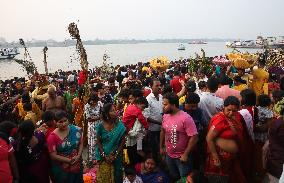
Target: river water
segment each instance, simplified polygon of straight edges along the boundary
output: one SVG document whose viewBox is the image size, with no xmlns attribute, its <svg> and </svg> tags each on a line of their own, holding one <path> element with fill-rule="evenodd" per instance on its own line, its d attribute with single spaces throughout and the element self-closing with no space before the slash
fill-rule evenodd
<svg viewBox="0 0 284 183">
<path fill-rule="evenodd" d="M 103 54 L 107 53 L 110 58 L 109 61 L 115 65 L 119 64 L 122 65 L 140 62 L 144 62 L 149 61 L 152 57 L 167 56 L 171 60 L 183 58 L 187 58 L 194 56 L 195 52 L 200 53 L 200 49 L 202 48 L 206 51 L 206 56 L 210 56 L 223 55 L 233 50 L 226 47 L 224 42 L 209 42 L 208 44 L 204 45 L 185 44 L 186 50 L 182 51 L 178 51 L 177 48 L 179 44 L 175 43 L 152 43 L 130 44 L 119 44 L 97 45 L 87 45 L 85 46 L 90 66 L 88 67 L 100 66 L 102 63 Z M 67 70 L 80 69 L 80 65 L 77 58 L 79 57 L 76 53 L 75 47 L 49 47 L 47 53 L 47 63 L 49 72 L 54 72 L 60 69 L 65 71 Z M 26 76 L 26 73 L 19 64 L 12 60 L 0 60 L 0 80 L 10 79 L 16 76 L 21 77 Z M 32 47 L 28 49 L 33 61 L 37 67 L 40 73 L 44 73 L 43 56 L 43 52 L 41 47 Z M 23 59 L 24 50 L 20 49 L 21 54 L 16 56 L 17 59 Z M 242 51 L 255 52 L 259 50 L 251 49 L 241 50 Z"/>
</svg>

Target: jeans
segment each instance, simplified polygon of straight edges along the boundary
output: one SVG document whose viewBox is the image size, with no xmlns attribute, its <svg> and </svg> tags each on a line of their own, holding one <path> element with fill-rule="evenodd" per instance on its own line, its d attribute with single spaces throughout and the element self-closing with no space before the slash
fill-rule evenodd
<svg viewBox="0 0 284 183">
<path fill-rule="evenodd" d="M 170 172 L 171 177 L 175 180 L 179 180 L 177 179 L 188 176 L 188 174 L 191 170 L 192 169 L 191 162 L 191 156 L 189 156 L 188 161 L 184 163 L 179 160 L 181 159 L 177 158 L 171 158 L 170 156 L 166 155 L 166 162 Z"/>
</svg>

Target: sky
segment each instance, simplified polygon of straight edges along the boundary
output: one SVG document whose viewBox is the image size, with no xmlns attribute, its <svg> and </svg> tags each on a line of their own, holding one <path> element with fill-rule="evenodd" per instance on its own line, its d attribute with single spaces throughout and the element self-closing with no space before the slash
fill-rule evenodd
<svg viewBox="0 0 284 183">
<path fill-rule="evenodd" d="M 8 41 L 16 41 L 20 38 L 27 40 L 35 39 L 42 40 L 52 39 L 60 41 L 70 38 L 67 28 L 69 23 L 73 22 L 77 22 L 82 40 L 107 39 L 152 39 L 185 38 L 191 39 L 198 38 L 217 38 L 254 39 L 257 35 L 268 36 L 284 36 L 284 0 L 0 0 L 0 15 L 1 19 L 0 32 L 0 37 L 4 37 Z"/>
</svg>

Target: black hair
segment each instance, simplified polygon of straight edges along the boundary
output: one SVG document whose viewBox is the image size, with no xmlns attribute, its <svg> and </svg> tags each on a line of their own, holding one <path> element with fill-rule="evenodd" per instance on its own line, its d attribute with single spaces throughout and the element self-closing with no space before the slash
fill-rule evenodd
<svg viewBox="0 0 284 183">
<path fill-rule="evenodd" d="M 132 166 L 126 166 L 124 170 L 125 176 L 134 175 L 136 175 L 136 172 L 134 167 Z"/>
<path fill-rule="evenodd" d="M 129 95 L 131 95 L 135 98 L 143 97 L 143 94 L 141 90 L 137 89 L 132 89 L 134 90 L 131 90 Z"/>
<path fill-rule="evenodd" d="M 216 92 L 218 89 L 219 82 L 217 78 L 215 77 L 210 77 L 207 82 L 207 86 L 210 91 L 212 92 Z"/>
<path fill-rule="evenodd" d="M 18 132 L 18 136 L 16 152 L 16 157 L 19 163 L 24 165 L 30 163 L 31 163 L 36 160 L 34 156 L 29 152 L 30 150 L 29 144 L 34 134 L 35 126 L 33 122 L 29 120 L 25 121 L 24 121 L 19 125 Z"/>
<path fill-rule="evenodd" d="M 2 121 L 0 124 L 0 138 L 1 138 L 7 142 L 9 145 L 10 141 L 9 143 L 9 137 L 12 130 L 12 129 L 16 127 L 16 124 L 12 123 L 14 122 L 8 121 Z"/>
<path fill-rule="evenodd" d="M 179 99 L 177 95 L 173 93 L 166 93 L 163 98 L 168 100 L 171 105 L 175 105 L 178 109 L 179 107 Z"/>
<path fill-rule="evenodd" d="M 25 111 L 32 111 L 32 104 L 30 103 L 24 103 L 23 108 Z"/>
<path fill-rule="evenodd" d="M 225 74 L 221 74 L 219 77 L 219 83 L 222 85 L 232 85 L 233 82 L 231 78 L 230 78 L 226 75 Z"/>
<path fill-rule="evenodd" d="M 180 72 L 184 74 L 187 72 L 187 67 L 182 66 L 180 69 Z"/>
<path fill-rule="evenodd" d="M 174 70 L 173 74 L 174 72 L 174 76 L 179 76 L 180 74 L 181 73 L 177 70 Z"/>
<path fill-rule="evenodd" d="M 198 84 L 198 88 L 201 89 L 207 87 L 207 85 L 206 81 L 200 81 Z"/>
<path fill-rule="evenodd" d="M 188 96 L 187 94 L 185 101 L 185 104 L 198 104 L 200 102 L 200 98 L 198 94 L 191 92 L 189 94 L 188 92 Z"/>
<path fill-rule="evenodd" d="M 150 81 L 150 86 L 152 87 L 155 81 L 156 82 L 162 82 L 157 78 L 151 78 Z"/>
<path fill-rule="evenodd" d="M 148 106 L 148 102 L 146 98 L 144 97 L 140 97 L 136 99 L 135 103 L 138 104 L 144 104 L 146 109 Z"/>
<path fill-rule="evenodd" d="M 64 118 L 67 118 L 67 113 L 65 111 L 61 110 L 55 113 L 55 121 L 58 121 Z"/>
<path fill-rule="evenodd" d="M 114 105 L 110 103 L 106 103 L 108 104 L 104 104 L 104 105 L 101 112 L 102 120 L 106 121 L 110 119 L 109 113 L 111 109 L 111 107 Z"/>
<path fill-rule="evenodd" d="M 91 101 L 98 102 L 99 101 L 99 97 L 97 95 L 93 94 L 89 97 L 88 102 L 89 104 Z"/>
<path fill-rule="evenodd" d="M 144 157 L 143 162 L 145 163 L 148 159 L 152 159 L 155 163 L 155 165 L 158 165 L 158 160 L 154 157 L 153 156 L 151 153 L 149 153 Z"/>
<path fill-rule="evenodd" d="M 188 92 L 195 92 L 197 88 L 196 83 L 195 81 L 191 80 L 187 82 L 186 87 Z"/>
<path fill-rule="evenodd" d="M 260 94 L 262 95 L 259 95 L 257 99 L 258 99 L 258 105 L 261 107 L 269 107 L 270 106 L 272 102 L 269 96 L 265 94 Z"/>
<path fill-rule="evenodd" d="M 230 105 L 234 105 L 238 107 L 239 109 L 240 105 L 240 102 L 238 98 L 234 96 L 231 96 L 227 97 L 224 101 L 224 107 L 226 107 Z"/>
<path fill-rule="evenodd" d="M 42 120 L 45 124 L 45 122 L 53 121 L 55 119 L 55 115 L 54 112 L 50 111 L 45 111 L 42 115 Z"/>
<path fill-rule="evenodd" d="M 244 89 L 246 90 L 242 90 L 240 93 L 240 94 L 242 98 L 241 103 L 242 105 L 251 106 L 255 106 L 256 104 L 256 92 L 255 94 L 254 90 L 250 89 Z"/>
<path fill-rule="evenodd" d="M 120 91 L 119 96 L 119 97 L 123 97 L 128 98 L 129 96 L 129 90 L 125 89 L 124 89 Z"/>
<path fill-rule="evenodd" d="M 173 90 L 171 86 L 167 84 L 167 85 L 164 86 L 162 93 L 164 95 L 167 93 L 172 93 L 173 91 Z"/>
<path fill-rule="evenodd" d="M 102 83 L 97 83 L 96 88 L 97 92 L 99 89 L 103 89 L 104 84 Z"/>
</svg>

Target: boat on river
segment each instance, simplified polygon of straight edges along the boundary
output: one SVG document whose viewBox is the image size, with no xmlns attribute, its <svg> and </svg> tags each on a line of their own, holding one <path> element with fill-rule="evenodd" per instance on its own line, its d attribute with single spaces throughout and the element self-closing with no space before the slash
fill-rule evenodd
<svg viewBox="0 0 284 183">
<path fill-rule="evenodd" d="M 16 55 L 20 54 L 20 52 L 18 48 L 14 47 L 15 48 L 0 48 L 0 59 L 13 59 Z"/>
<path fill-rule="evenodd" d="M 178 50 L 181 51 L 186 49 L 186 47 L 182 44 L 181 43 L 178 47 Z"/>
</svg>

